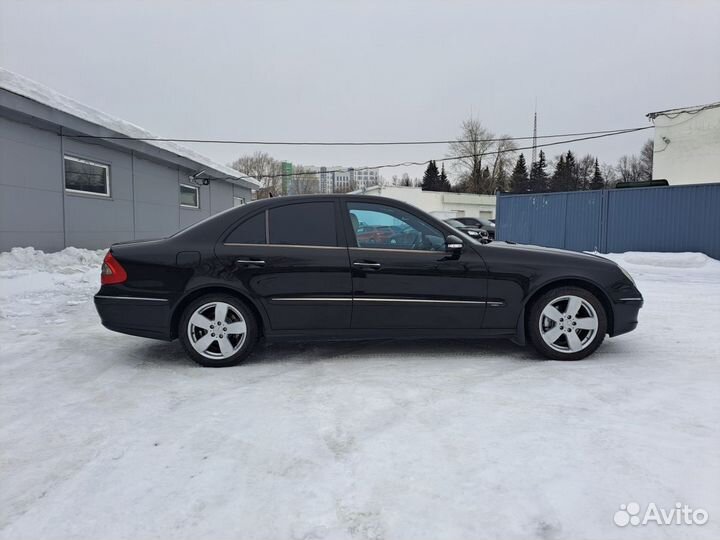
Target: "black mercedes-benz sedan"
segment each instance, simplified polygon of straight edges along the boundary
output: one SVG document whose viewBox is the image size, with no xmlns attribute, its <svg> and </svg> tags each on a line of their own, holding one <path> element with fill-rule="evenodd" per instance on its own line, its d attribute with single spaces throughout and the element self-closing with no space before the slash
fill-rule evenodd
<svg viewBox="0 0 720 540">
<path fill-rule="evenodd" d="M 594 352 L 607 335 L 614 336 L 634 330 L 643 299 L 630 276 L 618 264 L 598 256 L 503 242 L 483 244 L 414 207 L 396 200 L 364 195 L 316 195 L 265 199 L 220 213 L 164 239 L 113 244 L 105 259 L 95 304 L 103 325 L 112 330 L 139 336 L 169 340 L 179 338 L 188 354 L 201 365 L 216 367 L 238 364 L 249 355 L 258 339 L 329 340 L 384 338 L 508 338 L 522 346 L 529 340 L 544 357 L 560 360 L 578 360 Z M 369 235 L 357 231 L 382 229 L 383 234 Z"/>
</svg>

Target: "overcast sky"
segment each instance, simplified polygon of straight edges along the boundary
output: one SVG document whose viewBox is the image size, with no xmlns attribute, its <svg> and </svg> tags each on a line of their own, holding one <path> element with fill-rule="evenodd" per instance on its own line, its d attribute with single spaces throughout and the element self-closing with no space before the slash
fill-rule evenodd
<svg viewBox="0 0 720 540">
<path fill-rule="evenodd" d="M 457 137 L 461 121 L 473 114 L 494 132 L 522 136 L 531 134 L 533 108 L 537 98 L 540 134 L 609 129 L 647 125 L 646 112 L 720 100 L 720 1 L 503 1 L 242 1 L 48 2 L 0 0 L 0 65 L 38 81 L 80 101 L 148 129 L 155 134 L 172 137 L 286 140 L 380 140 L 445 139 Z M 444 157 L 447 148 L 438 147 L 342 148 L 264 147 L 277 158 L 304 164 L 358 166 Z M 579 153 L 597 153 L 601 161 L 613 162 L 622 154 L 637 152 L 650 131 L 568 146 Z M 258 147 L 192 145 L 194 149 L 225 163 Z M 384 169 L 382 174 L 388 178 L 405 170 Z M 549 158 L 561 151 L 550 147 Z"/>
</svg>

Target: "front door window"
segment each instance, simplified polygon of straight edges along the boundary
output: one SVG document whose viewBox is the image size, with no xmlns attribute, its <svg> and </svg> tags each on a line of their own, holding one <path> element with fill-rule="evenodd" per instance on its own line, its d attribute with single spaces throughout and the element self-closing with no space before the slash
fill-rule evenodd
<svg viewBox="0 0 720 540">
<path fill-rule="evenodd" d="M 348 207 L 355 238 L 355 247 L 364 248 L 433 251 L 444 251 L 445 247 L 444 235 L 436 228 L 406 211 L 389 206 L 372 203 L 349 203 Z"/>
</svg>

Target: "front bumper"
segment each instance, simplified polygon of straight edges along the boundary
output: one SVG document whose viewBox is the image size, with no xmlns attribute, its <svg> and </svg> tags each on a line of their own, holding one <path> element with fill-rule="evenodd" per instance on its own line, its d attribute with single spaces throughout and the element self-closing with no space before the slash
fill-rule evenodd
<svg viewBox="0 0 720 540">
<path fill-rule="evenodd" d="M 614 304 L 613 317 L 613 325 L 612 332 L 608 334 L 612 337 L 632 331 L 637 327 L 639 310 L 642 308 L 644 301 L 642 297 L 638 295 L 637 296 L 620 300 Z"/>
<path fill-rule="evenodd" d="M 156 298 L 115 296 L 97 294 L 94 298 L 94 303 L 103 325 L 110 330 L 131 335 L 166 340 L 171 340 L 169 303 L 167 299 Z"/>
</svg>

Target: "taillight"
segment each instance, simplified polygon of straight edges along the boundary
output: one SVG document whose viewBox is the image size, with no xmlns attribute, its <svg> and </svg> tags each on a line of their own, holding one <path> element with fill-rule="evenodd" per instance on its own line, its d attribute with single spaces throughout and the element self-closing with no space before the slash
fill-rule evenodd
<svg viewBox="0 0 720 540">
<path fill-rule="evenodd" d="M 117 260 L 113 256 L 111 252 L 108 252 L 105 257 L 102 265 L 101 274 L 101 281 L 102 285 L 120 284 L 127 280 L 127 274 L 125 270 Z"/>
</svg>

